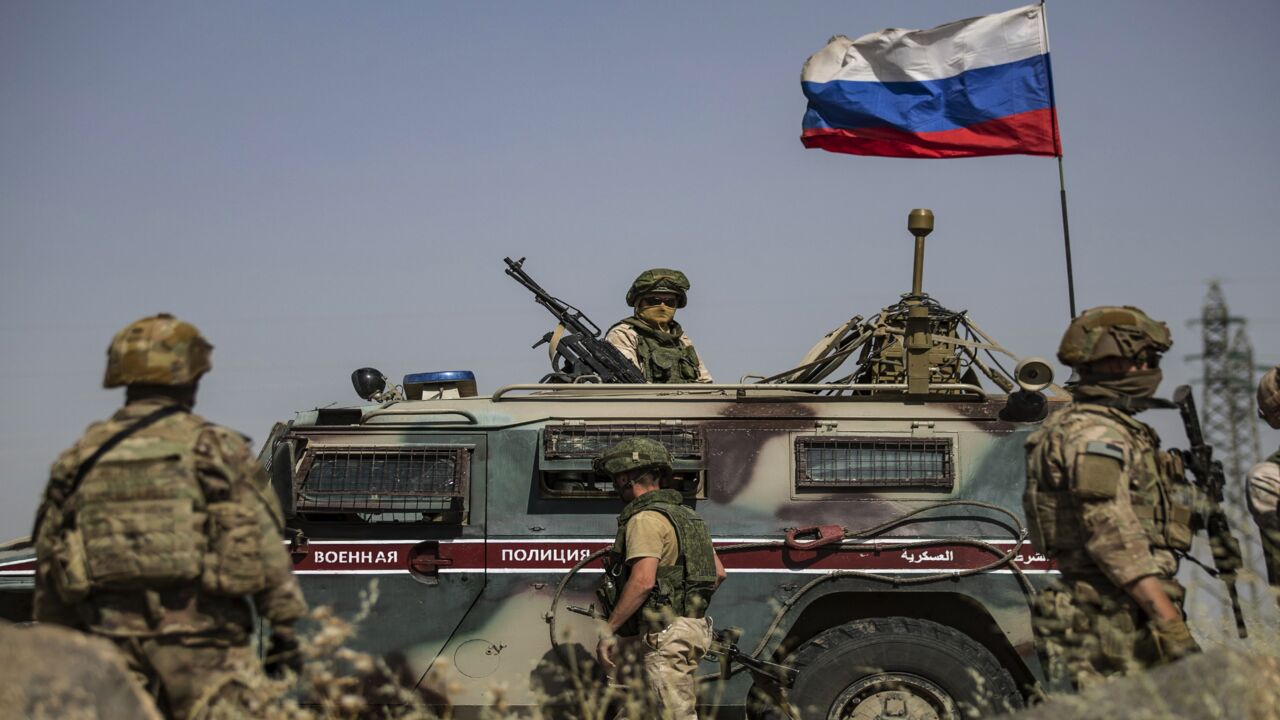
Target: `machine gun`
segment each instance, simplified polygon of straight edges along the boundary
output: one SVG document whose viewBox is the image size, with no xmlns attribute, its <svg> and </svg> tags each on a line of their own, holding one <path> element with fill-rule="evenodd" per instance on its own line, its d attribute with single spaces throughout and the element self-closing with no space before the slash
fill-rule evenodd
<svg viewBox="0 0 1280 720">
<path fill-rule="evenodd" d="M 714 632 L 710 653 L 718 658 L 720 663 L 720 678 L 726 680 L 733 675 L 733 664 L 736 663 L 754 674 L 771 680 L 781 688 L 788 689 L 794 685 L 798 671 L 794 668 L 762 660 L 741 652 L 736 644 L 743 631 L 737 627 L 728 627 L 723 630 Z"/>
<path fill-rule="evenodd" d="M 717 658 L 721 667 L 719 678 L 726 680 L 734 674 L 734 663 L 753 673 L 768 679 L 785 689 L 794 686 L 798 670 L 790 667 L 758 659 L 740 651 L 736 643 L 743 633 L 742 629 L 737 627 L 729 627 L 713 633 L 713 642 L 707 655 Z M 588 607 L 568 605 L 564 608 L 568 611 L 597 620 L 607 620 L 606 616 L 598 611 L 594 604 Z"/>
<path fill-rule="evenodd" d="M 641 384 L 647 382 L 640 370 L 612 345 L 602 340 L 600 328 L 575 307 L 551 295 L 533 280 L 522 268 L 525 258 L 515 261 L 508 257 L 503 259 L 508 267 L 506 273 L 534 294 L 536 302 L 548 310 L 558 321 L 557 329 L 547 333 L 531 347 L 536 348 L 544 343 L 550 344 L 553 372 L 542 378 L 541 382 L 576 382 L 591 379 L 604 383 L 626 383 Z"/>
<path fill-rule="evenodd" d="M 1239 542 L 1231 533 L 1227 516 L 1221 505 L 1224 498 L 1225 477 L 1221 461 L 1213 459 L 1213 448 L 1205 443 L 1191 389 L 1187 384 L 1174 389 L 1173 400 L 1181 415 L 1190 446 L 1188 450 L 1178 450 L 1185 466 L 1191 471 L 1197 492 L 1195 518 L 1196 527 L 1206 529 L 1210 540 L 1216 576 L 1223 581 L 1227 588 L 1239 637 L 1247 638 L 1247 631 L 1236 587 L 1236 573 L 1243 564 Z"/>
</svg>

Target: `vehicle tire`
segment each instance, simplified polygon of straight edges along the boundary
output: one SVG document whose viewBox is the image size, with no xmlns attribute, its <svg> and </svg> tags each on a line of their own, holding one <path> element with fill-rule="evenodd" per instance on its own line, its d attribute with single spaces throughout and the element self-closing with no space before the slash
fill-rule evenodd
<svg viewBox="0 0 1280 720">
<path fill-rule="evenodd" d="M 786 662 L 799 671 L 795 686 L 789 691 L 789 699 L 802 720 L 877 720 L 893 718 L 908 720 L 950 720 L 1001 713 L 1022 707 L 1024 702 L 1013 677 L 984 646 L 961 632 L 932 621 L 900 617 L 859 620 L 823 631 L 796 650 Z"/>
</svg>

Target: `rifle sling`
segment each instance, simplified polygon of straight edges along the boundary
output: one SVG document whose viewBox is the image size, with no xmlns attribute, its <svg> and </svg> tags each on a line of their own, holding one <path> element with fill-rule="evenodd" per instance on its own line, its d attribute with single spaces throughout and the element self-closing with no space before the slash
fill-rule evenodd
<svg viewBox="0 0 1280 720">
<path fill-rule="evenodd" d="M 181 412 L 189 412 L 189 408 L 179 405 L 168 405 L 145 416 L 133 424 L 123 429 L 112 436 L 99 447 L 91 456 L 81 463 L 71 484 L 64 498 L 69 498 L 76 492 L 88 473 L 101 458 L 129 436 L 171 415 Z M 43 516 L 43 510 L 36 520 L 33 538 L 38 532 L 39 526 Z"/>
</svg>

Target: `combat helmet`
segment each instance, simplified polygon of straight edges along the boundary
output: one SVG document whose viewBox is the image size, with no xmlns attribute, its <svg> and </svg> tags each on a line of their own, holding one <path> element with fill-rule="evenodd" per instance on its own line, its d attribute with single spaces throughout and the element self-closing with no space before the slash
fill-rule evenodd
<svg viewBox="0 0 1280 720">
<path fill-rule="evenodd" d="M 115 335 L 107 349 L 107 363 L 103 386 L 109 388 L 138 384 L 176 386 L 189 385 L 211 369 L 211 351 L 213 347 L 200 333 L 197 328 L 165 312 L 134 321 Z"/>
<path fill-rule="evenodd" d="M 677 308 L 684 308 L 687 303 L 687 292 L 691 286 L 685 274 L 677 270 L 666 268 L 654 268 L 642 272 L 631 285 L 626 295 L 626 302 L 629 307 L 634 307 L 639 298 L 648 293 L 659 292 L 668 292 L 677 295 Z"/>
<path fill-rule="evenodd" d="M 1280 366 L 1275 366 L 1264 374 L 1257 389 L 1257 403 L 1260 414 L 1267 423 L 1274 428 L 1280 429 Z"/>
<path fill-rule="evenodd" d="M 1140 309 L 1130 306 L 1101 306 L 1086 310 L 1072 320 L 1061 341 L 1057 356 L 1064 365 L 1076 368 L 1110 357 L 1137 359 L 1148 353 L 1163 353 L 1170 349 L 1172 342 L 1170 331 L 1164 322 L 1153 320 Z"/>
<path fill-rule="evenodd" d="M 670 479 L 672 472 L 672 457 L 664 445 L 650 438 L 632 437 L 624 439 L 608 448 L 593 460 L 593 469 L 597 472 L 611 477 L 620 473 L 640 469 L 657 469 L 663 481 Z"/>
</svg>

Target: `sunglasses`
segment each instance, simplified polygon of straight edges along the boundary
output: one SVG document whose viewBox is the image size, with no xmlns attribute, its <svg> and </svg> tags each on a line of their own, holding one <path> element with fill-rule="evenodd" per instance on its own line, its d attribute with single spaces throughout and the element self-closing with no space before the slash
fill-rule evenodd
<svg viewBox="0 0 1280 720">
<path fill-rule="evenodd" d="M 674 308 L 677 307 L 678 299 L 676 296 L 645 296 L 640 299 L 639 303 L 640 307 L 651 307 L 661 305 Z"/>
</svg>

